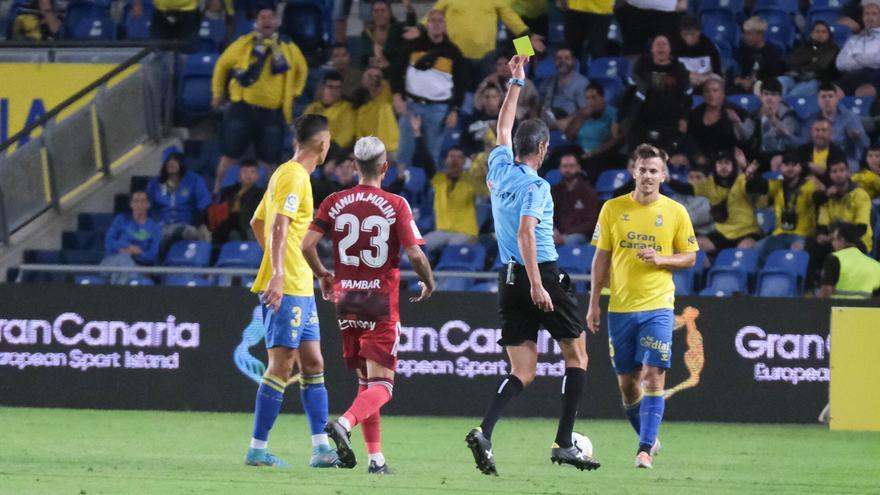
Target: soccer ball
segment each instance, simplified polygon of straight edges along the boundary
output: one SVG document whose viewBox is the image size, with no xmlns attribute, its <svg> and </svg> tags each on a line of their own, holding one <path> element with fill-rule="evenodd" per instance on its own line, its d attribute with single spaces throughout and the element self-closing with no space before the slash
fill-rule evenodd
<svg viewBox="0 0 880 495">
<path fill-rule="evenodd" d="M 593 446 L 591 440 L 586 436 L 580 433 L 576 432 L 572 432 L 572 445 L 574 446 L 581 452 L 588 456 L 592 457 L 593 451 Z"/>
</svg>

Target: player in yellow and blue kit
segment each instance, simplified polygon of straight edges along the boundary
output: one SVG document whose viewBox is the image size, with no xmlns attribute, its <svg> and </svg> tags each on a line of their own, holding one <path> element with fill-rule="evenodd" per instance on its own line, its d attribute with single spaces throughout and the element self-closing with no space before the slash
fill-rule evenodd
<svg viewBox="0 0 880 495">
<path fill-rule="evenodd" d="M 666 152 L 644 143 L 633 152 L 635 191 L 608 201 L 603 205 L 593 237 L 597 250 L 592 264 L 591 287 L 587 324 L 594 333 L 599 328 L 601 313 L 599 302 L 602 289 L 610 282 L 611 296 L 608 308 L 608 326 L 613 362 L 627 415 L 639 437 L 636 467 L 651 468 L 657 435 L 664 411 L 665 370 L 670 367 L 673 325 L 674 287 L 671 270 L 694 267 L 698 246 L 690 219 L 684 206 L 659 193 L 660 186 L 667 178 Z"/>
<path fill-rule="evenodd" d="M 312 273 L 299 246 L 313 217 L 313 200 L 309 176 L 325 159 L 330 146 L 330 136 L 326 117 L 306 114 L 295 121 L 296 149 L 293 159 L 279 166 L 270 179 L 268 186 L 251 222 L 254 233 L 264 252 L 262 263 L 251 291 L 261 294 L 266 345 L 270 361 L 257 393 L 253 434 L 245 462 L 249 465 L 262 466 L 289 467 L 287 463 L 267 452 L 268 435 L 280 411 L 285 388 L 292 372 L 294 361 L 298 354 L 302 373 L 301 398 L 310 426 L 313 446 L 311 467 L 336 467 L 338 455 L 330 446 L 324 429 L 328 414 L 327 392 L 325 388 L 317 311 L 315 303 Z"/>
</svg>

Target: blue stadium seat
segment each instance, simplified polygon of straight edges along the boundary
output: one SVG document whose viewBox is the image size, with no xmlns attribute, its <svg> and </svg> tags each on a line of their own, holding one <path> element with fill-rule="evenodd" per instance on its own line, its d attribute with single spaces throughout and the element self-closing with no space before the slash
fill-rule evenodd
<svg viewBox="0 0 880 495">
<path fill-rule="evenodd" d="M 211 243 L 204 241 L 192 241 L 183 240 L 172 243 L 163 263 L 167 266 L 196 267 L 206 267 L 210 264 L 211 248 Z"/>
<path fill-rule="evenodd" d="M 688 2 L 691 3 L 696 3 L 699 13 L 715 11 L 725 11 L 738 16 L 744 15 L 744 0 L 702 0 L 698 2 Z"/>
<path fill-rule="evenodd" d="M 840 105 L 858 115 L 870 115 L 870 110 L 874 101 L 874 97 L 866 96 L 846 96 L 840 101 Z"/>
<path fill-rule="evenodd" d="M 475 206 L 476 210 L 477 223 L 478 229 L 480 228 L 488 221 L 492 218 L 492 210 L 491 203 L 487 201 L 477 202 Z"/>
<path fill-rule="evenodd" d="M 768 24 L 768 29 L 765 35 L 765 39 L 769 42 L 774 42 L 778 45 L 780 45 L 786 50 L 793 47 L 795 38 L 795 28 L 789 14 L 780 10 L 763 10 L 757 15 L 766 20 Z"/>
<path fill-rule="evenodd" d="M 557 72 L 554 59 L 555 51 L 549 49 L 547 56 L 540 60 L 539 60 L 534 64 L 533 69 L 532 79 L 535 85 L 538 86 L 545 80 L 555 76 Z"/>
<path fill-rule="evenodd" d="M 753 94 L 738 94 L 726 96 L 726 99 L 729 103 L 742 108 L 751 114 L 757 111 L 761 106 L 761 101 L 759 97 Z"/>
<path fill-rule="evenodd" d="M 131 17 L 132 2 L 127 2 L 124 8 L 121 22 L 123 38 L 127 40 L 146 40 L 150 38 L 150 26 L 153 13 L 154 7 L 152 2 L 142 1 L 142 15 L 138 17 Z"/>
<path fill-rule="evenodd" d="M 706 287 L 699 292 L 699 295 L 703 296 L 722 297 L 727 297 L 732 296 L 733 292 L 720 289 L 714 289 L 710 287 Z"/>
<path fill-rule="evenodd" d="M 130 277 L 125 285 L 134 286 L 150 286 L 155 285 L 155 281 L 151 277 L 144 275 L 135 275 Z"/>
<path fill-rule="evenodd" d="M 685 270 L 676 270 L 672 272 L 673 277 L 673 281 L 675 285 L 675 295 L 692 295 L 695 287 L 695 272 L 691 269 L 687 269 Z"/>
<path fill-rule="evenodd" d="M 203 19 L 199 29 L 200 51 L 215 52 L 219 52 L 225 38 L 227 30 L 225 21 L 221 19 Z"/>
<path fill-rule="evenodd" d="M 220 157 L 219 140 L 188 140 L 184 141 L 184 154 L 187 168 L 204 176 L 206 180 L 214 178 L 215 171 Z"/>
<path fill-rule="evenodd" d="M 701 30 L 704 34 L 717 44 L 721 43 L 725 43 L 733 47 L 739 46 L 741 33 L 741 29 L 733 14 L 725 11 L 708 11 L 700 15 Z"/>
<path fill-rule="evenodd" d="M 544 175 L 544 179 L 549 183 L 551 187 L 559 183 L 562 178 L 559 169 L 549 169 Z"/>
<path fill-rule="evenodd" d="M 804 251 L 786 250 L 777 250 L 770 253 L 760 273 L 759 277 L 774 273 L 782 273 L 791 274 L 794 278 L 796 282 L 796 288 L 802 292 L 805 278 L 807 275 L 810 257 L 808 253 Z"/>
<path fill-rule="evenodd" d="M 252 287 L 255 282 L 255 277 L 251 276 L 245 276 L 247 277 L 242 277 L 241 282 L 241 286 L 246 288 L 249 289 Z"/>
<path fill-rule="evenodd" d="M 459 270 L 466 271 L 482 271 L 484 267 L 486 254 L 482 245 L 478 244 L 472 244 L 468 245 L 447 245 L 443 250 L 435 270 L 455 271 Z"/>
<path fill-rule="evenodd" d="M 61 252 L 61 258 L 65 264 L 80 265 L 96 265 L 100 263 L 104 256 L 103 250 L 99 249 L 93 249 L 89 250 L 85 249 L 63 249 Z"/>
<path fill-rule="evenodd" d="M 64 38 L 72 40 L 116 40 L 116 25 L 110 16 L 108 7 L 97 3 L 87 2 L 73 2 L 68 4 L 63 26 Z"/>
<path fill-rule="evenodd" d="M 168 274 L 164 280 L 164 285 L 169 286 L 203 287 L 210 286 L 212 285 L 210 281 L 202 277 L 189 274 Z"/>
<path fill-rule="evenodd" d="M 77 285 L 104 285 L 108 283 L 107 279 L 104 277 L 96 275 L 78 275 L 74 277 L 74 283 Z"/>
<path fill-rule="evenodd" d="M 694 95 L 692 98 L 692 109 L 697 107 L 702 104 L 704 100 L 703 96 L 699 95 Z"/>
<path fill-rule="evenodd" d="M 61 250 L 28 249 L 23 252 L 22 259 L 23 263 L 28 264 L 62 264 Z M 58 272 L 39 272 L 27 271 L 22 274 L 21 278 L 23 282 L 63 282 L 66 274 Z"/>
<path fill-rule="evenodd" d="M 598 78 L 613 79 L 617 79 L 623 82 L 627 81 L 629 77 L 630 65 L 628 59 L 621 57 L 601 57 L 593 60 L 589 63 L 587 77 L 591 80 Z"/>
<path fill-rule="evenodd" d="M 239 11 L 237 8 L 234 17 L 234 37 L 237 38 L 253 31 L 255 26 L 255 20 L 247 17 L 244 11 Z"/>
<path fill-rule="evenodd" d="M 853 34 L 852 30 L 848 27 L 844 25 L 840 24 L 830 24 L 830 28 L 833 40 L 838 47 L 842 48 Z"/>
<path fill-rule="evenodd" d="M 280 32 L 290 37 L 302 51 L 307 52 L 329 46 L 333 40 L 334 25 L 333 14 L 333 0 L 286 0 L 281 23 Z"/>
<path fill-rule="evenodd" d="M 805 29 L 805 38 L 809 38 L 810 27 L 816 22 L 822 20 L 830 26 L 836 25 L 841 16 L 841 12 L 839 8 L 834 8 L 818 7 L 813 4 L 807 15 L 807 29 Z"/>
<path fill-rule="evenodd" d="M 567 138 L 563 132 L 557 129 L 555 129 L 550 131 L 549 136 L 549 147 L 551 150 L 564 145 L 568 142 Z"/>
<path fill-rule="evenodd" d="M 474 285 L 473 280 L 469 278 L 451 277 L 445 277 L 437 279 L 437 291 L 469 291 Z M 416 283 L 412 290 L 418 290 L 416 287 L 418 283 Z"/>
<path fill-rule="evenodd" d="M 756 220 L 764 235 L 770 235 L 775 228 L 775 208 L 762 208 L 755 211 Z"/>
<path fill-rule="evenodd" d="M 441 156 L 445 156 L 449 150 L 454 146 L 458 146 L 461 140 L 461 130 L 457 128 L 448 128 L 444 127 L 441 144 Z M 409 166 L 413 164 L 405 164 Z"/>
<path fill-rule="evenodd" d="M 780 171 L 773 171 L 771 170 L 761 173 L 762 177 L 767 180 L 782 180 L 783 177 Z"/>
<path fill-rule="evenodd" d="M 498 293 L 498 283 L 496 279 L 492 281 L 482 282 L 473 285 L 467 290 L 474 292 L 479 292 Z"/>
<path fill-rule="evenodd" d="M 590 274 L 591 270 L 592 261 L 595 254 L 596 248 L 588 243 L 580 246 L 560 246 L 557 251 L 559 257 L 557 261 L 559 267 L 572 275 Z M 574 282 L 575 287 L 578 292 L 586 292 L 589 283 L 585 281 Z"/>
<path fill-rule="evenodd" d="M 813 97 L 786 96 L 782 100 L 796 112 L 799 118 L 803 121 L 805 121 L 815 115 L 819 110 L 817 99 Z"/>
<path fill-rule="evenodd" d="M 589 80 L 602 86 L 604 93 L 604 97 L 608 106 L 618 107 L 622 96 L 625 90 L 624 82 L 617 78 L 612 78 L 596 77 Z"/>
<path fill-rule="evenodd" d="M 179 78 L 176 108 L 181 119 L 188 120 L 197 119 L 206 116 L 212 112 L 211 101 L 211 84 L 214 66 L 218 57 L 216 53 L 198 52 L 187 57 Z"/>
<path fill-rule="evenodd" d="M 830 9 L 838 10 L 842 9 L 844 5 L 849 2 L 846 0 L 811 0 L 811 9 Z"/>
<path fill-rule="evenodd" d="M 88 250 L 103 249 L 104 232 L 90 231 L 64 231 L 62 235 L 62 249 L 73 249 Z"/>
<path fill-rule="evenodd" d="M 614 190 L 619 187 L 627 183 L 631 178 L 629 172 L 623 169 L 604 170 L 599 176 L 597 180 L 596 187 L 597 192 L 601 200 L 606 200 L 611 198 Z"/>
<path fill-rule="evenodd" d="M 752 6 L 752 14 L 760 16 L 763 11 L 781 11 L 791 16 L 796 14 L 799 10 L 798 0 L 756 0 Z"/>
<path fill-rule="evenodd" d="M 720 251 L 717 256 L 710 272 L 717 269 L 731 269 L 741 271 L 747 274 L 752 274 L 757 270 L 758 254 L 756 250 L 752 249 L 727 248 Z"/>
<path fill-rule="evenodd" d="M 564 21 L 554 20 L 549 21 L 548 36 L 548 43 L 550 46 L 557 47 L 564 45 Z"/>
<path fill-rule="evenodd" d="M 259 245 L 256 241 L 231 241 L 222 245 L 215 267 L 257 268 L 260 266 L 263 256 L 263 252 Z"/>
<path fill-rule="evenodd" d="M 407 169 L 409 176 L 404 185 L 403 195 L 409 200 L 418 203 L 424 201 L 428 182 L 427 175 L 423 169 L 419 167 L 410 167 Z"/>
<path fill-rule="evenodd" d="M 240 166 L 236 164 L 229 167 L 225 173 L 221 181 L 221 188 L 223 188 L 237 184 L 240 182 L 239 177 Z M 269 177 L 265 168 L 261 166 L 258 169 L 258 175 L 257 184 L 263 187 L 267 184 Z"/>
<path fill-rule="evenodd" d="M 774 271 L 770 272 L 763 272 L 759 275 L 756 295 L 764 297 L 793 297 L 797 296 L 799 292 L 795 275 L 789 272 Z"/>
<path fill-rule="evenodd" d="M 700 293 L 702 296 L 707 290 L 711 294 L 721 291 L 728 293 L 747 293 L 748 281 L 746 273 L 734 268 L 713 268 L 709 273 L 707 286 Z"/>
</svg>

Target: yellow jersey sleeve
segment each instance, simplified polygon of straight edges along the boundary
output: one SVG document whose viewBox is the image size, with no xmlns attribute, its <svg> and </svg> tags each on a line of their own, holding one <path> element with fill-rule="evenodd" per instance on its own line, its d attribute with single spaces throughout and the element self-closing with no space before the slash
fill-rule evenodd
<svg viewBox="0 0 880 495">
<path fill-rule="evenodd" d="M 674 252 L 681 253 L 695 252 L 699 250 L 692 223 L 686 209 L 681 205 L 676 202 L 673 206 L 679 206 L 678 211 L 678 224 L 673 241 Z"/>
<path fill-rule="evenodd" d="M 300 203 L 304 197 L 301 185 L 293 173 L 283 173 L 278 177 L 272 199 L 274 212 L 288 217 L 292 220 L 296 219 Z"/>
</svg>

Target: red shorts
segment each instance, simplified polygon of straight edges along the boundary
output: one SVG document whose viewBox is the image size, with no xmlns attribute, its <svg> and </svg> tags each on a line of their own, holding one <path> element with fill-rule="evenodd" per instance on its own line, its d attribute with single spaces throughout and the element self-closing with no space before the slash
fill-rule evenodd
<svg viewBox="0 0 880 495">
<path fill-rule="evenodd" d="M 338 322 L 342 330 L 343 356 L 347 366 L 351 369 L 360 369 L 366 372 L 366 360 L 370 360 L 396 372 L 397 358 L 397 350 L 399 341 L 400 323 L 396 321 L 367 322 L 343 320 Z M 375 324 L 372 329 L 360 328 Z"/>
</svg>

